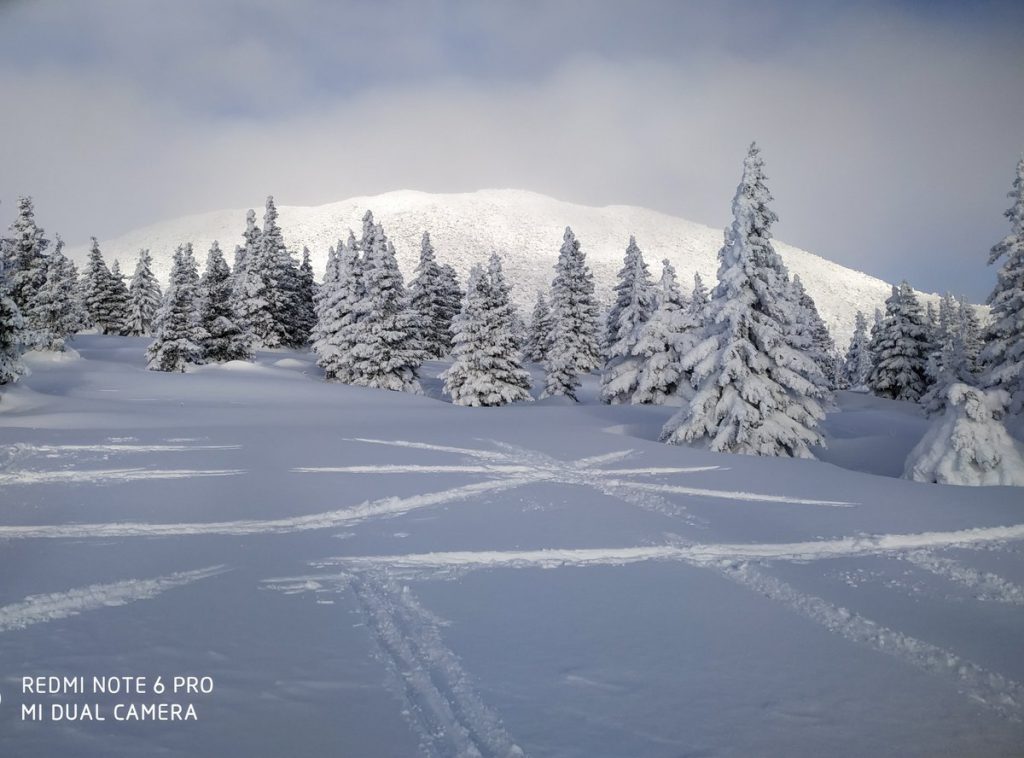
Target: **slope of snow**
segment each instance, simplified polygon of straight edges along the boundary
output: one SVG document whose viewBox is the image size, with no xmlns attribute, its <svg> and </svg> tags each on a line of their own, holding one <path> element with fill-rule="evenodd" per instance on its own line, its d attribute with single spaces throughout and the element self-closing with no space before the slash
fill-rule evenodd
<svg viewBox="0 0 1024 758">
<path fill-rule="evenodd" d="M 897 479 L 902 461 L 928 425 L 918 406 L 844 392 L 824 425 L 830 461 L 753 458 L 659 444 L 656 434 L 674 408 L 601 405 L 595 376 L 586 376 L 579 406 L 545 401 L 493 409 L 457 408 L 438 397 L 443 361 L 425 366 L 423 397 L 324 383 L 309 351 L 265 351 L 245 372 L 235 363 L 171 375 L 144 370 L 146 339 L 82 334 L 76 360 L 54 361 L 31 354 L 32 374 L 0 396 L 0 708 L 0 755 L 20 756 L 246 758 L 348 756 L 620 758 L 624 756 L 1019 756 L 1024 739 L 1024 505 L 1015 487 L 962 488 Z M 22 676 L 212 676 L 213 693 L 172 699 L 196 705 L 198 722 L 152 723 L 21 721 Z M 97 703 L 109 716 L 116 701 L 168 702 L 155 694 L 44 697 L 42 702 Z"/>
<path fill-rule="evenodd" d="M 714 282 L 722 230 L 642 208 L 626 206 L 589 207 L 556 200 L 536 193 L 516 190 L 485 190 L 461 194 L 435 194 L 413 191 L 398 191 L 370 197 L 358 197 L 316 207 L 277 206 L 286 243 L 296 252 L 308 245 L 317 271 L 322 273 L 328 248 L 352 228 L 359 234 L 363 214 L 369 208 L 394 242 L 402 269 L 408 277 L 414 268 L 423 230 L 429 231 L 441 262 L 451 263 L 464 279 L 473 263 L 484 261 L 494 250 L 506 257 L 505 271 L 514 286 L 514 296 L 521 309 L 531 306 L 537 289 L 549 286 L 565 226 L 572 226 L 587 253 L 601 296 L 608 299 L 630 235 L 634 234 L 656 279 L 662 258 L 668 258 L 676 268 L 684 289 L 690 289 L 693 273 L 700 272 L 709 286 Z M 778 241 L 775 246 L 793 273 L 799 274 L 837 341 L 844 349 L 852 333 L 855 313 L 859 308 L 870 316 L 890 293 L 890 284 Z M 161 222 L 100 243 L 108 262 L 119 259 L 123 270 L 130 272 L 139 248 L 151 249 L 156 275 L 166 282 L 175 246 L 191 240 L 201 261 L 215 239 L 229 256 L 245 228 L 245 210 L 235 208 Z M 69 251 L 79 264 L 85 259 L 87 248 L 81 245 Z"/>
</svg>

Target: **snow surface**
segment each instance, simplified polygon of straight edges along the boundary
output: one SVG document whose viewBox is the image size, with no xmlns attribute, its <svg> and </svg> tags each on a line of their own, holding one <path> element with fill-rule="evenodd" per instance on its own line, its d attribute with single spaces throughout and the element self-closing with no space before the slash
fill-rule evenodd
<svg viewBox="0 0 1024 758">
<path fill-rule="evenodd" d="M 530 312 L 538 288 L 549 288 L 565 225 L 572 227 L 593 270 L 599 297 L 607 304 L 631 234 L 635 235 L 647 263 L 652 266 L 666 257 L 676 267 L 680 282 L 691 282 L 696 271 L 709 283 L 714 283 L 723 230 L 642 208 L 618 205 L 597 208 L 559 201 L 541 194 L 518 190 L 484 190 L 472 193 L 446 194 L 400 191 L 346 200 L 315 207 L 277 206 L 285 242 L 296 254 L 308 245 L 318 277 L 323 274 L 328 248 L 347 236 L 349 228 L 359 231 L 364 211 L 371 210 L 395 246 L 400 266 L 408 281 L 417 262 L 423 230 L 429 231 L 440 263 L 451 263 L 464 282 L 473 263 L 484 264 L 493 251 L 503 255 L 506 276 L 513 285 L 513 298 L 525 314 Z M 798 274 L 840 347 L 844 351 L 853 332 L 857 309 L 870 316 L 876 307 L 882 308 L 891 291 L 891 284 L 778 241 L 774 245 L 792 274 Z M 191 240 L 200 258 L 216 239 L 230 259 L 235 244 L 241 244 L 246 225 L 244 208 L 195 215 L 161 222 L 100 243 L 107 262 L 117 259 L 127 268 L 142 247 L 152 250 L 154 273 L 166 284 L 175 247 Z M 76 246 L 66 252 L 80 265 L 87 258 L 87 246 Z M 722 197 L 722 208 L 726 209 L 730 198 Z"/>
<path fill-rule="evenodd" d="M 656 435 L 673 408 L 600 405 L 597 376 L 585 377 L 579 406 L 552 400 L 490 409 L 452 407 L 441 394 L 442 361 L 426 364 L 421 396 L 324 383 L 309 352 L 262 351 L 249 371 L 233 363 L 173 375 L 144 370 L 146 339 L 88 335 L 75 339 L 80 358 L 57 360 L 30 354 L 32 373 L 0 398 L 0 656 L 0 754 L 16 756 L 546 756 L 1015 756 L 1024 742 L 1024 508 L 1018 488 L 971 489 L 900 480 L 902 462 L 929 425 L 917 406 L 844 392 L 822 427 L 830 445 L 819 461 L 753 458 L 659 444 Z M 31 723 L 18 720 L 21 675 L 212 675 L 216 691 L 196 701 L 196 723 Z"/>
</svg>

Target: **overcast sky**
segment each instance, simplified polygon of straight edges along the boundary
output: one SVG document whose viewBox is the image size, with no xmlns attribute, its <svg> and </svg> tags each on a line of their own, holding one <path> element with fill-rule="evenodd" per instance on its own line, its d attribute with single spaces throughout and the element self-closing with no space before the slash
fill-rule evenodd
<svg viewBox="0 0 1024 758">
<path fill-rule="evenodd" d="M 307 205 L 406 188 L 437 192 L 522 187 L 583 204 L 637 204 L 719 227 L 725 226 L 746 145 L 755 138 L 763 149 L 778 215 L 777 238 L 892 281 L 906 277 L 918 288 L 985 297 L 995 277 L 985 263 L 988 248 L 1006 233 L 1006 194 L 1024 144 L 1024 3 L 850 3 L 509 1 L 316 2 L 140 1 L 41 2 L 0 0 L 0 226 L 9 223 L 17 194 L 34 195 L 40 224 L 75 244 L 90 235 L 110 238 L 135 227 L 187 213 L 257 205 L 271 192 L 280 204 Z"/>
</svg>

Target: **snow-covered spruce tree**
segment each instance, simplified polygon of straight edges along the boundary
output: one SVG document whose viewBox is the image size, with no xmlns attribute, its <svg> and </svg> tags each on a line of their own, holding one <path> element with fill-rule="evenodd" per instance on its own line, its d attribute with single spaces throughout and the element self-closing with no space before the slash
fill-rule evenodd
<svg viewBox="0 0 1024 758">
<path fill-rule="evenodd" d="M 204 272 L 200 280 L 198 303 L 200 329 L 199 344 L 202 349 L 203 362 L 221 362 L 235 360 L 249 360 L 252 356 L 250 337 L 235 321 L 232 309 L 232 286 L 231 273 L 218 243 L 214 240 L 208 253 Z"/>
<path fill-rule="evenodd" d="M 442 375 L 445 393 L 451 397 L 454 404 L 468 406 L 496 406 L 531 399 L 529 374 L 522 367 L 513 324 L 513 307 L 510 300 L 510 289 L 504 278 L 499 257 L 492 254 L 487 271 L 477 264 L 471 271 L 463 307 L 453 322 L 453 363 Z"/>
<path fill-rule="evenodd" d="M 635 237 L 631 234 L 615 289 L 615 300 L 606 320 L 604 356 L 605 362 L 601 377 L 601 401 L 611 404 L 631 403 L 646 357 L 636 353 L 635 349 L 641 328 L 654 311 L 656 304 L 649 271 Z"/>
<path fill-rule="evenodd" d="M 122 325 L 115 302 L 113 277 L 104 260 L 97 239 L 93 236 L 88 260 L 83 273 L 82 291 L 82 303 L 89 322 L 94 327 L 102 334 L 120 334 Z"/>
<path fill-rule="evenodd" d="M 343 361 L 351 366 L 351 383 L 374 388 L 421 393 L 417 372 L 425 355 L 418 339 L 417 316 L 408 306 L 405 290 L 392 245 L 379 224 L 373 224 L 372 214 L 368 212 L 364 222 L 364 236 L 361 244 L 365 258 L 362 278 L 365 291 L 364 302 L 359 305 L 355 333 L 355 343 Z"/>
<path fill-rule="evenodd" d="M 359 244 L 350 230 L 348 241 L 336 248 L 337 268 L 337 281 L 327 289 L 327 282 L 322 289 L 327 291 L 321 301 L 313 349 L 317 356 L 317 364 L 325 370 L 325 380 L 352 383 L 354 376 L 354 362 L 352 351 L 359 339 L 358 327 L 367 301 L 363 278 L 364 262 Z"/>
<path fill-rule="evenodd" d="M 553 324 L 549 305 L 543 290 L 538 290 L 528 329 L 525 350 L 529 360 L 539 363 L 545 360 L 551 345 Z"/>
<path fill-rule="evenodd" d="M 246 274 L 249 257 L 254 254 L 259 242 L 260 230 L 256 222 L 256 212 L 252 209 L 248 209 L 246 216 L 246 229 L 243 234 L 244 244 L 236 246 L 234 253 L 234 264 L 232 268 L 233 298 L 233 309 L 237 315 L 240 309 L 240 301 L 243 297 L 246 284 Z"/>
<path fill-rule="evenodd" d="M 843 366 L 843 384 L 852 389 L 865 388 L 872 368 L 872 358 L 867 326 L 867 320 L 863 312 L 858 310 L 855 319 L 855 330 L 846 354 Z"/>
<path fill-rule="evenodd" d="M 1024 413 L 1024 156 L 1016 166 L 1016 174 L 1009 195 L 1012 205 L 1004 214 L 1010 223 L 1010 233 L 992 248 L 989 257 L 989 265 L 1002 261 L 994 289 L 987 300 L 990 306 L 990 321 L 984 332 L 984 345 L 980 358 L 982 366 L 982 382 L 984 386 L 1003 389 L 1009 396 L 1009 413 Z"/>
<path fill-rule="evenodd" d="M 917 402 L 927 389 L 926 365 L 929 342 L 924 313 L 914 291 L 904 280 L 899 286 L 894 286 L 892 294 L 886 301 L 886 313 L 878 333 L 878 339 L 871 344 L 875 362 L 867 384 L 874 394 L 893 399 Z"/>
<path fill-rule="evenodd" d="M 974 306 L 969 302 L 965 296 L 961 296 L 958 300 L 958 311 L 961 333 L 964 343 L 965 355 L 970 371 L 976 374 L 979 369 L 979 358 L 982 345 L 981 327 L 979 318 Z"/>
<path fill-rule="evenodd" d="M 152 334 L 157 310 L 161 304 L 162 295 L 158 281 L 152 272 L 152 258 L 149 249 L 140 249 L 134 272 L 128 288 L 128 314 L 125 325 L 127 334 L 134 336 L 148 336 Z"/>
<path fill-rule="evenodd" d="M 836 347 L 827 326 L 821 316 L 812 297 L 807 293 L 798 275 L 794 275 L 792 279 L 793 293 L 798 309 L 798 314 L 794 326 L 794 336 L 801 349 L 810 354 L 819 368 L 821 375 L 825 381 L 825 388 L 829 390 L 835 389 L 838 383 L 837 367 L 835 358 Z"/>
<path fill-rule="evenodd" d="M 255 346 L 270 348 L 286 346 L 297 347 L 302 345 L 305 337 L 302 333 L 298 269 L 294 260 L 284 245 L 282 233 L 277 223 L 278 213 L 272 196 L 268 196 L 262 229 L 257 235 L 251 227 L 247 228 L 247 244 L 243 258 L 244 266 L 240 288 L 235 294 L 235 312 L 240 326 L 253 335 Z M 250 235 L 253 240 L 253 248 L 248 247 Z"/>
<path fill-rule="evenodd" d="M 701 441 L 713 450 L 759 455 L 813 457 L 810 447 L 824 443 L 815 427 L 823 416 L 820 387 L 806 377 L 817 370 L 812 358 L 793 348 L 787 338 L 793 308 L 787 272 L 771 244 L 771 225 L 777 218 L 768 206 L 772 198 L 765 184 L 764 166 L 757 147 L 752 144 L 744 161 L 743 175 L 733 202 L 733 221 L 719 255 L 718 283 L 708 307 L 706 337 L 683 358 L 683 369 L 691 370 L 698 389 L 690 403 L 669 420 L 662 431 L 661 440 L 674 444 Z"/>
<path fill-rule="evenodd" d="M 977 382 L 972 361 L 968 351 L 964 320 L 961 315 L 960 306 L 950 293 L 946 293 L 940 302 L 936 334 L 937 348 L 927 361 L 928 374 L 931 384 L 920 400 L 927 414 L 932 416 L 944 412 L 951 386 L 958 383 L 974 386 Z"/>
<path fill-rule="evenodd" d="M 327 304 L 331 299 L 340 282 L 340 273 L 341 259 L 340 254 L 344 249 L 344 242 L 339 239 L 337 246 L 329 246 L 324 276 L 320 284 L 316 289 L 314 295 L 314 311 L 315 321 L 311 331 L 310 340 L 315 353 L 317 343 L 323 339 L 324 335 L 321 329 L 324 322 L 324 314 Z"/>
<path fill-rule="evenodd" d="M 300 263 L 296 272 L 297 280 L 296 324 L 293 345 L 297 347 L 309 343 L 316 321 L 315 305 L 317 286 L 312 267 L 309 249 L 304 246 Z"/>
<path fill-rule="evenodd" d="M 958 382 L 948 386 L 944 413 L 936 419 L 906 461 L 904 477 L 916 481 L 956 485 L 983 486 L 989 485 L 1024 486 L 1024 446 L 1014 441 L 1007 432 L 1002 420 L 1009 397 L 1003 390 L 981 390 Z"/>
<path fill-rule="evenodd" d="M 24 337 L 24 322 L 20 312 L 11 294 L 4 258 L 0 257 L 0 386 L 15 382 L 26 370 L 21 358 L 25 348 Z"/>
<path fill-rule="evenodd" d="M 428 232 L 424 231 L 422 236 L 419 261 L 409 288 L 409 304 L 418 317 L 419 338 L 427 358 L 442 358 L 452 349 L 452 322 L 453 314 L 447 301 L 448 294 L 444 290 L 442 267 L 437 263 L 434 249 Z"/>
<path fill-rule="evenodd" d="M 449 323 L 449 328 L 446 334 L 447 341 L 447 353 L 452 349 L 452 341 L 451 323 L 456 315 L 460 312 L 464 294 L 459 283 L 459 278 L 453 266 L 444 263 L 441 267 L 441 278 L 440 283 L 443 307 L 442 312 L 442 319 Z"/>
<path fill-rule="evenodd" d="M 78 274 L 75 265 L 63 252 L 63 242 L 58 234 L 54 250 L 47 256 L 44 282 L 36 297 L 32 319 L 41 338 L 37 343 L 37 348 L 54 351 L 64 351 L 68 340 L 82 327 L 84 316 L 77 295 Z"/>
<path fill-rule="evenodd" d="M 36 224 L 32 197 L 19 197 L 17 201 L 18 214 L 2 244 L 4 262 L 7 273 L 9 292 L 22 317 L 23 327 L 22 336 L 27 349 L 44 349 L 51 339 L 36 319 L 37 299 L 46 279 L 47 250 L 50 244 L 43 229 Z"/>
<path fill-rule="evenodd" d="M 665 404 L 679 393 L 682 385 L 688 384 L 688 379 L 683 372 L 681 362 L 683 346 L 689 347 L 688 338 L 699 326 L 689 303 L 683 298 L 678 285 L 675 271 L 668 259 L 664 259 L 661 278 L 655 289 L 656 311 L 641 327 L 632 352 L 640 362 L 641 369 L 631 402 L 635 404 Z"/>
<path fill-rule="evenodd" d="M 112 334 L 126 335 L 128 331 L 129 307 L 130 301 L 128 288 L 124 281 L 125 277 L 121 271 L 119 262 L 116 258 L 110 269 L 110 307 L 113 321 Z"/>
<path fill-rule="evenodd" d="M 580 246 L 570 227 L 566 227 L 551 289 L 552 345 L 545 363 L 546 377 L 543 397 L 565 395 L 575 399 L 575 389 L 580 385 L 579 374 L 590 372 L 600 364 L 600 353 L 597 340 L 599 307 L 594 294 L 593 277 Z"/>
<path fill-rule="evenodd" d="M 197 304 L 199 277 L 191 242 L 176 249 L 167 291 L 157 314 L 153 341 L 147 349 L 147 369 L 168 372 L 183 372 L 188 365 L 201 363 L 203 356 L 201 344 L 204 335 L 200 325 Z"/>
</svg>

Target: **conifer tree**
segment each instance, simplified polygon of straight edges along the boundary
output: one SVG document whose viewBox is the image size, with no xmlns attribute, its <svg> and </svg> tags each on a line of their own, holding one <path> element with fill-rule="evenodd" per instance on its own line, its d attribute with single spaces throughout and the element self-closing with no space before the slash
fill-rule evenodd
<svg viewBox="0 0 1024 758">
<path fill-rule="evenodd" d="M 990 307 L 990 321 L 984 332 L 984 345 L 981 356 L 983 386 L 1004 390 L 1009 397 L 1008 412 L 1016 414 L 1024 411 L 1024 156 L 1017 164 L 1015 177 L 1009 194 L 1012 204 L 1004 213 L 1010 224 L 1010 233 L 992 248 L 988 259 L 990 265 L 1002 261 L 996 284 L 988 299 Z"/>
<path fill-rule="evenodd" d="M 0 387 L 14 382 L 26 371 L 22 358 L 25 346 L 24 341 L 24 323 L 20 312 L 12 296 L 9 282 L 6 273 L 6 256 L 0 258 Z"/>
<path fill-rule="evenodd" d="M 451 397 L 454 404 L 469 406 L 496 406 L 518 401 L 531 400 L 529 374 L 522 367 L 515 333 L 513 307 L 510 300 L 510 289 L 505 280 L 499 257 L 495 254 L 491 258 L 486 273 L 480 265 L 472 267 L 463 308 L 453 323 L 454 344 L 452 365 L 440 376 L 444 381 L 444 391 Z"/>
<path fill-rule="evenodd" d="M 838 381 L 837 368 L 835 359 L 836 347 L 828 329 L 817 308 L 813 299 L 806 291 L 798 275 L 792 277 L 793 295 L 797 305 L 797 315 L 792 331 L 792 337 L 797 347 L 811 356 L 817 365 L 826 390 L 836 389 Z"/>
<path fill-rule="evenodd" d="M 310 253 L 307 247 L 303 246 L 301 261 L 297 270 L 297 286 L 296 321 L 292 344 L 295 348 L 309 343 L 316 321 L 315 304 L 317 287 L 312 267 Z"/>
<path fill-rule="evenodd" d="M 618 404 L 631 402 L 644 364 L 644 356 L 636 353 L 635 349 L 641 328 L 651 316 L 656 305 L 648 268 L 634 237 L 630 236 L 622 268 L 619 272 L 615 289 L 616 299 L 608 314 L 605 333 L 605 354 L 606 360 L 601 379 L 601 398 L 604 403 Z"/>
<path fill-rule="evenodd" d="M 674 444 L 699 441 L 713 450 L 759 455 L 812 457 L 811 446 L 824 444 L 815 426 L 823 416 L 820 387 L 806 377 L 817 369 L 811 357 L 793 348 L 786 337 L 794 317 L 787 271 L 771 244 L 771 226 L 777 217 L 768 205 L 772 198 L 765 184 L 764 166 L 757 147 L 752 144 L 744 162 L 743 175 L 733 202 L 733 224 L 725 233 L 725 242 L 719 254 L 718 282 L 708 307 L 705 339 L 683 358 L 683 369 L 692 371 L 698 390 L 689 404 L 669 420 L 662 432 L 662 440 Z"/>
<path fill-rule="evenodd" d="M 162 295 L 158 281 L 152 272 L 152 258 L 149 249 L 140 249 L 134 272 L 128 288 L 129 301 L 126 323 L 126 333 L 133 336 L 148 336 L 152 334 L 157 311 L 160 306 Z"/>
<path fill-rule="evenodd" d="M 439 324 L 448 323 L 448 328 L 441 334 L 445 340 L 445 354 L 449 353 L 453 346 L 452 322 L 461 309 L 463 294 L 456 271 L 450 264 L 442 264 L 440 277 L 441 305 L 439 317 Z"/>
<path fill-rule="evenodd" d="M 447 294 L 444 290 L 443 273 L 441 267 L 437 262 L 434 249 L 428 232 L 424 231 L 422 236 L 419 261 L 409 288 L 409 296 L 410 306 L 417 315 L 420 340 L 427 358 L 442 358 L 450 351 L 452 343 L 451 331 L 453 314 L 447 301 Z"/>
<path fill-rule="evenodd" d="M 130 301 L 128 289 L 121 271 L 119 262 L 116 258 L 110 270 L 110 288 L 109 295 L 112 318 L 112 334 L 124 335 L 128 334 L 129 307 Z"/>
<path fill-rule="evenodd" d="M 702 316 L 709 302 L 709 297 L 707 289 L 699 273 L 694 273 L 694 285 L 690 300 L 690 306 L 691 312 L 697 316 Z M 700 322 L 703 323 L 703 317 Z"/>
<path fill-rule="evenodd" d="M 964 343 L 964 348 L 968 366 L 971 372 L 976 374 L 979 369 L 982 341 L 980 321 L 974 306 L 970 303 L 964 295 L 958 299 L 958 313 L 960 321 L 960 327 Z"/>
<path fill-rule="evenodd" d="M 156 317 L 154 340 L 147 349 L 147 369 L 168 372 L 183 372 L 188 365 L 201 363 L 203 355 L 201 344 L 203 333 L 199 320 L 197 301 L 199 277 L 191 243 L 178 247 L 175 253 L 167 291 Z"/>
<path fill-rule="evenodd" d="M 858 310 L 855 319 L 855 330 L 848 349 L 843 366 L 843 376 L 845 385 L 854 389 L 866 387 L 872 368 L 872 357 L 866 319 L 864 313 Z"/>
<path fill-rule="evenodd" d="M 878 340 L 872 344 L 874 363 L 868 384 L 875 395 L 901 400 L 918 401 L 927 389 L 926 362 L 929 343 L 924 312 L 912 288 L 905 280 L 898 286 L 894 286 L 892 294 L 886 302 L 886 314 L 878 331 Z"/>
<path fill-rule="evenodd" d="M 330 274 L 335 281 L 325 280 L 321 290 L 322 294 L 313 349 L 317 356 L 317 363 L 325 371 L 325 380 L 354 383 L 354 363 L 352 351 L 359 339 L 358 327 L 366 302 L 366 296 L 363 279 L 364 264 L 359 244 L 350 230 L 348 241 L 339 245 L 335 252 L 335 273 Z M 333 270 L 329 264 L 328 273 Z"/>
<path fill-rule="evenodd" d="M 45 278 L 43 286 L 37 295 L 33 319 L 42 338 L 37 344 L 40 349 L 55 351 L 65 351 L 67 341 L 83 326 L 84 316 L 77 295 L 77 283 L 78 277 L 75 265 L 63 252 L 63 242 L 57 234 L 55 249 L 46 259 Z"/>
<path fill-rule="evenodd" d="M 579 374 L 590 372 L 599 365 L 600 357 L 597 340 L 599 307 L 594 295 L 593 277 L 577 239 L 570 228 L 566 227 L 551 289 L 552 347 L 545 362 L 546 375 L 544 397 L 562 395 L 575 399 L 575 390 L 580 385 Z"/>
<path fill-rule="evenodd" d="M 372 214 L 368 211 L 364 220 L 362 281 L 365 294 L 363 302 L 359 304 L 355 333 L 355 343 L 341 361 L 351 367 L 351 383 L 362 386 L 417 393 L 422 392 L 418 379 L 418 370 L 424 354 L 419 341 L 415 313 L 408 306 L 405 290 L 392 245 L 379 224 L 374 224 Z"/>
<path fill-rule="evenodd" d="M 540 363 L 545 360 L 551 345 L 553 324 L 548 302 L 543 291 L 538 290 L 536 300 L 531 317 L 526 344 L 526 355 L 531 361 Z"/>
<path fill-rule="evenodd" d="M 7 275 L 9 295 L 20 312 L 22 319 L 22 336 L 26 349 L 44 349 L 49 339 L 35 315 L 38 308 L 37 299 L 46 279 L 47 250 L 50 244 L 43 229 L 36 224 L 32 198 L 20 196 L 17 201 L 18 214 L 10 228 L 8 237 L 3 241 L 3 256 Z"/>
<path fill-rule="evenodd" d="M 234 256 L 234 264 L 232 268 L 233 296 L 233 309 L 236 314 L 242 309 L 239 302 L 244 296 L 244 291 L 246 286 L 248 261 L 249 257 L 254 255 L 259 243 L 260 230 L 256 222 L 256 215 L 254 209 L 248 209 L 246 216 L 246 229 L 243 235 L 244 243 L 235 247 Z"/>
<path fill-rule="evenodd" d="M 927 391 L 920 400 L 929 416 L 945 412 L 950 389 L 955 384 L 975 385 L 977 381 L 968 354 L 959 305 L 950 293 L 946 293 L 940 301 L 935 338 L 934 353 L 928 357 L 926 365 L 930 384 Z"/>
<path fill-rule="evenodd" d="M 684 351 L 692 347 L 690 336 L 698 332 L 700 323 L 693 309 L 693 301 L 687 302 L 680 292 L 674 267 L 664 258 L 661 278 L 655 290 L 657 308 L 650 319 L 642 325 L 638 339 L 633 351 L 642 362 L 636 390 L 632 397 L 633 404 L 665 404 L 678 395 L 685 395 L 689 377 L 683 371 L 681 362 Z M 698 278 L 695 282 L 695 294 L 700 297 L 702 284 Z"/>
<path fill-rule="evenodd" d="M 218 243 L 214 240 L 208 253 L 204 272 L 200 280 L 198 293 L 199 324 L 202 330 L 199 339 L 203 362 L 221 362 L 235 360 L 249 360 L 252 356 L 249 335 L 235 322 L 232 307 L 232 286 L 231 273 Z"/>
<path fill-rule="evenodd" d="M 114 292 L 115 286 L 111 271 L 107 267 L 102 255 L 97 239 L 93 236 L 88 260 L 84 272 L 84 280 L 82 284 L 82 301 L 89 323 L 103 334 L 120 334 L 122 327 L 121 319 L 122 315 L 117 309 Z"/>
</svg>

